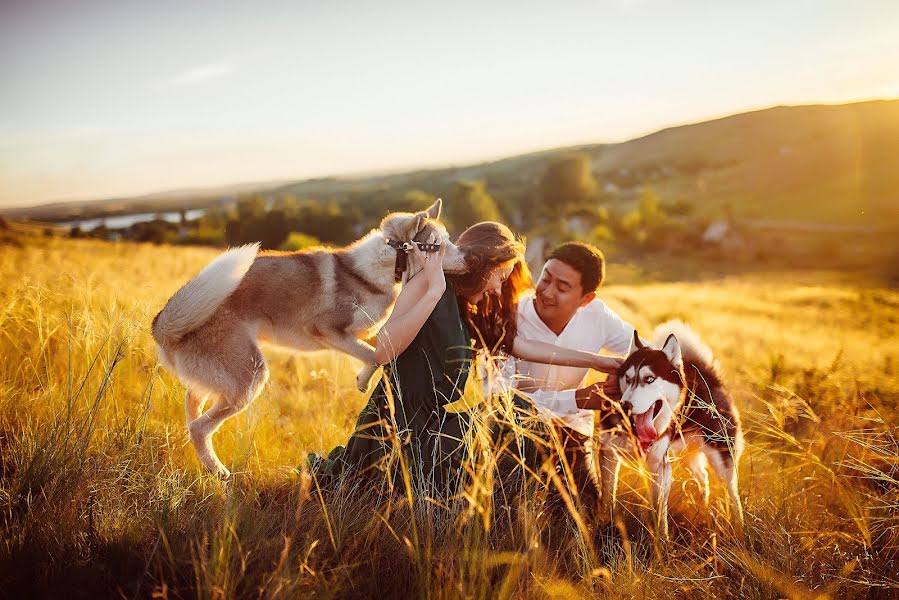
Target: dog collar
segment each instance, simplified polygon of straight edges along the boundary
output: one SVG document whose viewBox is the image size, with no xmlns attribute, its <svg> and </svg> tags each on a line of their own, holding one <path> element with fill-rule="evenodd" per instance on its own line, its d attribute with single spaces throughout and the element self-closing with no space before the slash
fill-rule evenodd
<svg viewBox="0 0 899 600">
<path fill-rule="evenodd" d="M 401 282 L 403 274 L 407 268 L 408 264 L 408 252 L 411 248 L 411 243 L 409 242 L 386 239 L 386 244 L 396 250 L 396 255 L 394 273 L 395 282 Z M 431 244 L 419 242 L 413 242 L 418 246 L 421 251 L 429 253 L 439 252 L 440 244 Z"/>
</svg>

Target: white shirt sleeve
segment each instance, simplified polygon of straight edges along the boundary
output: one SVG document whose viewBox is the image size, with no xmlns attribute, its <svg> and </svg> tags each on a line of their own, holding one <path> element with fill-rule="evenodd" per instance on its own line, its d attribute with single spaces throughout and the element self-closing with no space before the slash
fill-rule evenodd
<svg viewBox="0 0 899 600">
<path fill-rule="evenodd" d="M 602 306 L 603 312 L 601 316 L 603 322 L 605 333 L 604 340 L 602 348 L 618 356 L 623 356 L 627 355 L 632 343 L 635 328 L 627 323 L 613 310 L 603 303 Z"/>
<path fill-rule="evenodd" d="M 526 394 L 534 403 L 537 408 L 550 412 L 555 416 L 561 417 L 575 414 L 579 410 L 576 404 L 575 393 L 574 389 L 557 391 L 549 390 L 538 390 L 530 392 Z"/>
</svg>

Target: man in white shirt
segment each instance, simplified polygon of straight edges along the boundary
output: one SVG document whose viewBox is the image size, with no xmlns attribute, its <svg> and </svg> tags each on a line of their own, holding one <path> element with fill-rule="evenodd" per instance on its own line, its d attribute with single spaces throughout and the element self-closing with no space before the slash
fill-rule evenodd
<svg viewBox="0 0 899 600">
<path fill-rule="evenodd" d="M 627 355 L 635 330 L 599 299 L 596 292 L 603 282 L 605 274 L 604 257 L 598 249 L 588 244 L 570 242 L 557 247 L 547 259 L 533 295 L 523 298 L 519 303 L 517 328 L 519 335 L 528 339 L 552 343 L 567 348 L 591 352 L 603 351 L 618 356 Z M 578 408 L 592 405 L 584 400 L 591 390 L 582 386 L 589 369 L 543 364 L 515 359 L 516 387 L 530 397 L 541 416 L 554 426 L 564 446 L 565 456 L 579 491 L 585 502 L 595 505 L 599 497 L 599 488 L 593 451 L 594 411 Z M 610 397 L 617 398 L 620 394 L 617 382 L 613 375 L 599 388 Z"/>
</svg>

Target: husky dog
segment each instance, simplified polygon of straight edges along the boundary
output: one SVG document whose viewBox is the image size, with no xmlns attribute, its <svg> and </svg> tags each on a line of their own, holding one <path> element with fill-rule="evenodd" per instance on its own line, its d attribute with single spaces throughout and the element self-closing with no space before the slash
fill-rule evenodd
<svg viewBox="0 0 899 600">
<path fill-rule="evenodd" d="M 661 350 L 644 345 L 635 331 L 632 352 L 618 370 L 619 384 L 622 393 L 621 404 L 626 420 L 618 415 L 607 416 L 600 425 L 601 452 L 600 461 L 604 504 L 614 511 L 618 474 L 622 454 L 636 451 L 645 457 L 652 479 L 651 488 L 653 505 L 657 510 L 657 523 L 663 537 L 667 537 L 667 504 L 672 475 L 670 456 L 682 455 L 685 464 L 700 484 L 706 506 L 709 500 L 708 463 L 726 487 L 730 503 L 741 523 L 743 518 L 737 478 L 737 465 L 743 444 L 738 414 L 721 380 L 711 351 L 688 326 L 679 321 L 671 321 L 656 327 L 652 343 Z"/>
<path fill-rule="evenodd" d="M 421 213 L 393 213 L 384 218 L 377 228 L 345 249 L 316 248 L 299 252 L 258 254 L 258 243 L 232 249 L 219 256 L 183 287 L 168 302 L 152 323 L 152 335 L 159 346 L 162 362 L 175 372 L 186 388 L 187 425 L 190 438 L 205 469 L 226 479 L 231 474 L 215 454 L 211 438 L 224 421 L 242 411 L 253 401 L 268 378 L 268 370 L 257 341 L 265 341 L 302 351 L 336 349 L 364 361 L 356 383 L 364 389 L 375 370 L 374 349 L 366 342 L 382 327 L 400 291 L 400 276 L 404 280 L 423 267 L 411 252 L 407 270 L 400 275 L 401 242 L 439 243 L 446 246 L 442 267 L 448 272 L 464 271 L 466 258 L 450 241 L 446 230 L 438 221 L 442 201 L 438 201 Z M 215 400 L 210 409 L 201 413 L 208 398 Z"/>
</svg>

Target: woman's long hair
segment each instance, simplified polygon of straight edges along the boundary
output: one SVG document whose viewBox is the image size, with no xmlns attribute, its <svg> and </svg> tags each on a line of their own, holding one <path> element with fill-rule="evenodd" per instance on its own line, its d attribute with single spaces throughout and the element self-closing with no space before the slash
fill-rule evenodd
<svg viewBox="0 0 899 600">
<path fill-rule="evenodd" d="M 524 258 L 526 245 L 503 224 L 494 222 L 481 222 L 466 229 L 455 243 L 465 253 L 467 266 L 466 273 L 447 275 L 455 290 L 460 308 L 476 347 L 493 352 L 500 350 L 510 353 L 517 331 L 517 307 L 520 296 L 532 287 L 532 278 Z M 513 267 L 510 275 L 503 284 L 499 296 L 486 294 L 474 305 L 467 298 L 475 296 L 484 289 L 492 272 L 497 268 L 506 266 L 511 263 Z"/>
</svg>

